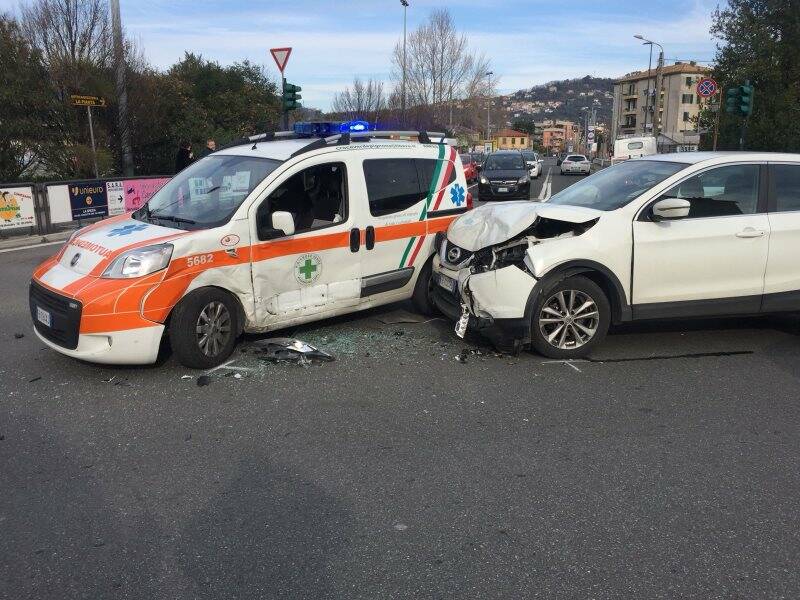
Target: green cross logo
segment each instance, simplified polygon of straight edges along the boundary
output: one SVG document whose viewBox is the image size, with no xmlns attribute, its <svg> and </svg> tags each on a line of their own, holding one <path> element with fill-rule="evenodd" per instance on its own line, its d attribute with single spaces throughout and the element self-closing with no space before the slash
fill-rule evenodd
<svg viewBox="0 0 800 600">
<path fill-rule="evenodd" d="M 316 265 L 313 264 L 311 260 L 307 258 L 303 264 L 299 269 L 300 274 L 307 280 L 311 279 L 312 275 L 317 269 Z"/>
<path fill-rule="evenodd" d="M 302 284 L 309 284 L 314 282 L 320 275 L 322 268 L 321 260 L 319 256 L 314 254 L 306 254 L 298 257 L 295 264 L 295 271 L 297 280 Z"/>
</svg>

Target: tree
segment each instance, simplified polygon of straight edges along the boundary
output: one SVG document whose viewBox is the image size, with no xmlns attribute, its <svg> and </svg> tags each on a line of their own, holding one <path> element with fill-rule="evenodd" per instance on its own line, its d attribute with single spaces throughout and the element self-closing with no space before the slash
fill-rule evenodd
<svg viewBox="0 0 800 600">
<path fill-rule="evenodd" d="M 749 80 L 755 87 L 754 112 L 749 118 L 746 140 L 746 149 L 800 152 L 800 4 L 795 0 L 729 0 L 727 7 L 714 12 L 711 33 L 722 41 L 717 52 L 714 74 L 725 90 Z M 742 118 L 722 112 L 720 122 L 719 149 L 737 149 Z M 712 137 L 707 135 L 703 145 L 710 147 Z"/>
<path fill-rule="evenodd" d="M 382 120 L 382 114 L 386 107 L 386 100 L 383 89 L 383 83 L 372 78 L 368 79 L 365 84 L 357 75 L 353 81 L 352 87 L 347 87 L 343 92 L 335 94 L 331 108 L 334 113 L 338 113 L 348 120 L 361 119 L 374 123 Z"/>
<path fill-rule="evenodd" d="M 36 167 L 45 148 L 53 142 L 49 133 L 52 128 L 53 117 L 58 108 L 54 91 L 50 86 L 49 79 L 40 54 L 30 46 L 19 26 L 10 16 L 0 15 L 0 70 L 3 74 L 4 85 L 0 87 L 0 104 L 3 108 L 3 114 L 0 120 L 0 181 L 15 181 Z"/>
<path fill-rule="evenodd" d="M 466 36 L 457 32 L 453 19 L 447 9 L 437 9 L 432 12 L 428 22 L 420 26 L 408 36 L 405 71 L 407 105 L 415 109 L 414 117 L 440 126 L 450 122 L 449 112 L 458 99 L 459 112 L 475 113 L 476 105 L 475 100 L 491 93 L 494 82 L 488 74 L 490 64 L 484 55 L 474 55 L 469 48 Z M 392 74 L 396 88 L 393 94 L 398 96 L 403 77 L 403 44 L 400 40 L 394 48 Z M 467 126 L 473 126 L 477 123 L 461 122 Z"/>
</svg>

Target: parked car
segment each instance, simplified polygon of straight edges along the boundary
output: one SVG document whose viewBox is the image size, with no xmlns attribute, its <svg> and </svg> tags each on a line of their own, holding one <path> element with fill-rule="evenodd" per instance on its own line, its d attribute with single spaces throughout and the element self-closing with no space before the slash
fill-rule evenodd
<svg viewBox="0 0 800 600">
<path fill-rule="evenodd" d="M 800 154 L 694 152 L 657 155 L 628 160 L 600 171 L 554 195 L 547 203 L 518 202 L 484 206 L 456 219 L 435 244 L 440 253 L 434 258 L 434 302 L 446 315 L 459 322 L 459 333 L 469 330 L 482 333 L 503 347 L 517 350 L 528 343 L 544 356 L 560 359 L 578 358 L 591 352 L 603 340 L 610 324 L 634 320 L 760 314 L 800 311 Z"/>
<path fill-rule="evenodd" d="M 530 194 L 530 178 L 524 158 L 520 151 L 509 150 L 494 152 L 488 155 L 481 169 L 479 179 L 479 196 L 482 201 L 495 200 L 522 199 L 528 199 Z"/>
<path fill-rule="evenodd" d="M 538 154 L 531 150 L 523 150 L 522 154 L 528 168 L 530 178 L 537 179 L 541 174 L 543 160 L 540 159 Z"/>
<path fill-rule="evenodd" d="M 471 201 L 455 150 L 444 143 L 431 143 L 432 133 L 402 132 L 405 137 L 416 135 L 422 143 L 385 139 L 376 144 L 350 143 L 352 137 L 389 137 L 394 133 L 369 131 L 338 135 L 340 124 L 295 123 L 295 131 L 320 130 L 318 138 L 284 132 L 250 137 L 195 162 L 175 176 L 139 210 L 80 228 L 57 254 L 37 267 L 30 282 L 29 303 L 37 337 L 46 345 L 62 354 L 88 361 L 119 364 L 153 363 L 165 336 L 181 364 L 205 369 L 220 364 L 230 355 L 241 332 L 264 332 L 410 298 L 420 312 L 430 311 L 429 288 L 434 233 L 445 230 L 455 214 L 467 211 Z"/>
<path fill-rule="evenodd" d="M 582 174 L 589 175 L 591 171 L 591 163 L 585 155 L 575 154 L 570 154 L 565 157 L 560 166 L 561 172 L 562 175 L 569 174 Z"/>
<path fill-rule="evenodd" d="M 471 153 L 460 153 L 459 155 L 464 171 L 465 177 L 468 184 L 476 180 L 478 176 L 478 165 Z"/>
</svg>

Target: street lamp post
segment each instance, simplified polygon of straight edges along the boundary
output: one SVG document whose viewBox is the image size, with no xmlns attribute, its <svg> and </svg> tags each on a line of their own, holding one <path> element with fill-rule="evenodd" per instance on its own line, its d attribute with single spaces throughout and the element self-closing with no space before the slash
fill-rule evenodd
<svg viewBox="0 0 800 600">
<path fill-rule="evenodd" d="M 660 50 L 656 76 L 655 91 L 653 95 L 654 113 L 653 122 L 653 135 L 658 136 L 658 125 L 660 122 L 659 104 L 660 98 L 660 89 L 661 85 L 660 78 L 663 66 L 663 60 L 664 53 L 662 45 L 658 43 L 643 37 L 640 33 L 633 36 L 636 39 L 642 40 L 643 45 L 650 45 L 650 56 L 648 68 L 648 92 L 643 133 L 646 133 L 647 117 L 649 110 L 650 87 L 652 60 L 652 53 L 653 45 L 659 46 Z"/>
<path fill-rule="evenodd" d="M 404 127 L 406 123 L 406 82 L 407 72 L 406 43 L 407 21 L 407 9 L 409 5 L 408 0 L 400 0 L 401 4 L 403 7 L 403 55 L 401 95 L 401 113 Z"/>
<path fill-rule="evenodd" d="M 486 137 L 487 141 L 490 141 L 490 108 L 492 99 L 491 94 L 491 86 L 490 86 L 488 95 L 487 104 L 487 133 Z M 490 77 L 494 74 L 493 71 L 485 72 L 485 76 Z M 491 81 L 489 78 L 489 84 Z"/>
</svg>

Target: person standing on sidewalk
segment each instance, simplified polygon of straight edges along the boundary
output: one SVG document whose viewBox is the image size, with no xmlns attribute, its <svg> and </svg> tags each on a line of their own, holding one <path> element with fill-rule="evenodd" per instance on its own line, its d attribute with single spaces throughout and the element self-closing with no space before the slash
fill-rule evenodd
<svg viewBox="0 0 800 600">
<path fill-rule="evenodd" d="M 187 141 L 181 141 L 175 160 L 175 173 L 180 172 L 190 164 L 191 164 L 193 157 L 191 150 L 191 143 Z"/>
<path fill-rule="evenodd" d="M 216 151 L 216 143 L 214 139 L 208 139 L 205 147 L 202 153 L 201 152 L 201 157 L 204 157 Z"/>
</svg>

